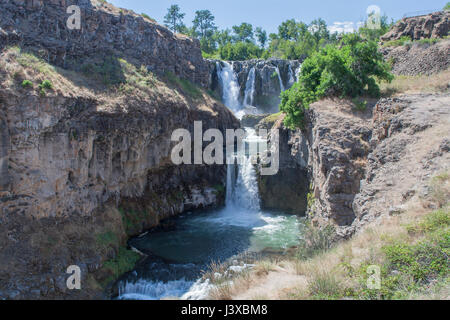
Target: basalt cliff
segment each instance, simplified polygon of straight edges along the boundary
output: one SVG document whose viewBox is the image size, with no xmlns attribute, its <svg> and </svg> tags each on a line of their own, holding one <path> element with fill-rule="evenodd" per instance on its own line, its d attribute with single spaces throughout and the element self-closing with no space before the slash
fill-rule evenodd
<svg viewBox="0 0 450 320">
<path fill-rule="evenodd" d="M 365 111 L 356 111 L 352 102 L 337 100 L 325 100 L 312 104 L 307 113 L 305 129 L 292 130 L 283 125 L 284 115 L 279 116 L 271 129 L 280 131 L 280 170 L 277 175 L 269 177 L 260 176 L 260 191 L 263 204 L 268 208 L 307 212 L 317 227 L 332 224 L 336 226 L 337 234 L 336 240 L 348 239 L 381 216 L 397 215 L 420 203 L 433 209 L 433 205 L 425 200 L 431 192 L 429 184 L 433 177 L 449 170 L 450 156 L 450 109 L 450 98 L 448 94 L 416 94 L 383 99 L 369 103 Z M 286 190 L 287 197 L 276 196 L 276 190 Z"/>
</svg>

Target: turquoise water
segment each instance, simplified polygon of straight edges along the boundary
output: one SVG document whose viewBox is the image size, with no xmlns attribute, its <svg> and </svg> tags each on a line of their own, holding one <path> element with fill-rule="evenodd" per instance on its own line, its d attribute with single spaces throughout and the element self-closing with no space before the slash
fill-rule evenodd
<svg viewBox="0 0 450 320">
<path fill-rule="evenodd" d="M 223 262 L 243 253 L 261 253 L 267 250 L 282 251 L 298 244 L 299 231 L 303 220 L 296 216 L 268 213 L 260 211 L 243 210 L 232 206 L 215 212 L 185 215 L 175 219 L 175 227 L 171 231 L 152 233 L 130 241 L 130 245 L 147 254 L 152 256 L 119 284 L 121 299 L 146 300 L 154 300 L 166 298 L 199 299 L 205 299 L 211 286 L 207 283 L 201 281 L 202 271 L 207 269 L 211 262 Z"/>
</svg>

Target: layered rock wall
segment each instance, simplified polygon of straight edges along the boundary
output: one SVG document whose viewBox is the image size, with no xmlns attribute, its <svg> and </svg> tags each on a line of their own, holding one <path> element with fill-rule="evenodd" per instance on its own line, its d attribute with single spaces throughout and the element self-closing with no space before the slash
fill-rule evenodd
<svg viewBox="0 0 450 320">
<path fill-rule="evenodd" d="M 403 37 L 409 37 L 413 40 L 417 40 L 429 38 L 442 38 L 447 36 L 450 29 L 450 11 L 439 11 L 431 14 L 420 16 L 404 18 L 397 23 L 388 33 L 381 37 L 382 42 L 383 41 L 397 40 Z"/>
<path fill-rule="evenodd" d="M 170 30 L 128 10 L 116 8 L 106 2 L 83 0 L 57 0 L 45 1 L 3 0 L 0 3 L 0 50 L 6 46 L 19 45 L 40 54 L 46 61 L 56 65 L 77 70 L 98 55 L 122 58 L 144 66 L 151 71 L 159 73 L 171 72 L 178 76 L 207 87 L 209 76 L 208 63 L 203 60 L 199 42 L 185 36 L 173 34 Z M 71 30 L 67 28 L 67 20 L 72 14 L 65 13 L 69 5 L 78 5 L 81 10 L 81 29 Z"/>
</svg>

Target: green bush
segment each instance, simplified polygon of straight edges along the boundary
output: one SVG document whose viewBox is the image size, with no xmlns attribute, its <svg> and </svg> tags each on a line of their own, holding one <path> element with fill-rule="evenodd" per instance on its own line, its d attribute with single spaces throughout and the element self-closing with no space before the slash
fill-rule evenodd
<svg viewBox="0 0 450 320">
<path fill-rule="evenodd" d="M 29 80 L 23 80 L 23 82 L 21 84 L 22 87 L 25 88 L 32 87 L 33 85 L 33 83 Z"/>
<path fill-rule="evenodd" d="M 44 80 L 39 86 L 40 89 L 46 89 L 50 90 L 53 89 L 53 85 L 51 81 L 49 80 Z"/>
<path fill-rule="evenodd" d="M 393 77 L 389 72 L 390 68 L 379 51 L 376 43 L 372 41 L 365 41 L 356 34 L 345 35 L 339 45 L 329 45 L 304 61 L 298 82 L 290 89 L 281 94 L 280 110 L 286 113 L 285 124 L 292 128 L 304 126 L 304 115 L 310 104 L 326 96 L 333 96 L 354 98 L 364 95 L 377 97 L 381 93 L 375 79 L 392 81 Z"/>
<path fill-rule="evenodd" d="M 430 241 L 424 241 L 416 245 L 402 244 L 396 244 L 384 247 L 383 250 L 388 261 L 388 266 L 390 271 L 395 270 L 410 276 L 417 282 L 427 282 L 432 279 L 445 275 L 450 267 L 447 254 L 448 255 L 450 247 L 450 231 L 439 231 Z"/>
<path fill-rule="evenodd" d="M 42 97 L 46 96 L 47 90 L 49 90 L 53 89 L 53 85 L 50 80 L 44 80 L 39 86 L 39 93 Z"/>
</svg>

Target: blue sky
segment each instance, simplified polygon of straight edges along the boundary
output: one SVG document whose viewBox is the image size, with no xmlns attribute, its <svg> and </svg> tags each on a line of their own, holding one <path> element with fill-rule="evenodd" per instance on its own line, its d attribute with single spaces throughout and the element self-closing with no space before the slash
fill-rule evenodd
<svg viewBox="0 0 450 320">
<path fill-rule="evenodd" d="M 246 22 L 262 27 L 269 32 L 277 32 L 277 26 L 283 21 L 292 18 L 308 23 L 318 17 L 323 18 L 330 26 L 334 26 L 334 30 L 348 29 L 356 26 L 358 22 L 366 18 L 366 9 L 371 5 L 376 5 L 381 8 L 381 11 L 396 20 L 402 18 L 404 14 L 438 9 L 442 9 L 448 0 L 317 0 L 215 0 L 107 0 L 117 6 L 133 10 L 137 13 L 145 13 L 155 19 L 162 24 L 168 7 L 172 4 L 178 4 L 186 15 L 185 24 L 190 26 L 196 10 L 209 9 L 216 18 L 216 24 L 221 28 L 230 28 L 234 25 Z"/>
</svg>

